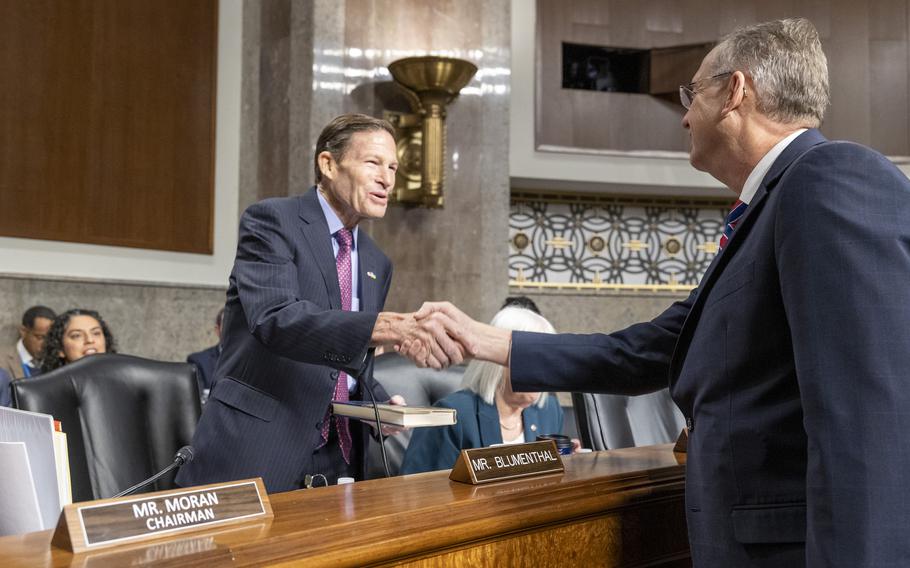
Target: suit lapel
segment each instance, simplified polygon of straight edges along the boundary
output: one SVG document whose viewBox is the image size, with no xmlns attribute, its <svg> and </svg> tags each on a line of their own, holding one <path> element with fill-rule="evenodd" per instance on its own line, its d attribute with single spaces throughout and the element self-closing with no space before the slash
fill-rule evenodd
<svg viewBox="0 0 910 568">
<path fill-rule="evenodd" d="M 540 423 L 540 416 L 541 414 L 536 404 L 536 403 L 524 409 L 522 413 L 524 434 L 526 443 L 532 442 L 536 441 L 536 436 L 539 434 L 553 434 L 553 432 L 544 432 L 540 429 L 544 428 Z"/>
<path fill-rule="evenodd" d="M 341 309 L 341 297 L 331 239 L 327 223 L 316 194 L 316 188 L 312 187 L 307 193 L 300 197 L 299 215 L 304 222 L 301 227 L 302 232 L 312 254 L 314 260 L 324 279 L 330 302 L 331 309 Z"/>
<path fill-rule="evenodd" d="M 776 185 L 790 165 L 812 147 L 827 140 L 817 129 L 810 129 L 793 140 L 775 161 L 763 179 L 758 189 L 723 250 L 718 253 L 700 280 L 699 290 L 680 333 L 671 362 L 669 379 L 671 386 L 678 377 L 706 299 L 723 270 L 740 246 L 761 212 L 768 194 Z"/>
<path fill-rule="evenodd" d="M 358 232 L 358 257 L 359 265 L 358 269 L 359 287 L 361 302 L 361 311 L 370 312 L 380 311 L 379 301 L 380 295 L 380 288 L 385 280 L 384 275 L 379 272 L 381 256 L 375 244 L 362 228 Z"/>
</svg>

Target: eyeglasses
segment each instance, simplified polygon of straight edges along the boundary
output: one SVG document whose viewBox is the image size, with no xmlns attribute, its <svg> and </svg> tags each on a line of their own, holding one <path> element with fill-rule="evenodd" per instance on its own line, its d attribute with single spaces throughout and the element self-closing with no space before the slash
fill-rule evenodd
<svg viewBox="0 0 910 568">
<path fill-rule="evenodd" d="M 680 101 L 683 107 L 688 110 L 692 103 L 697 92 L 694 87 L 699 83 L 706 81 L 725 77 L 733 74 L 733 71 L 729 71 L 698 80 L 685 85 L 679 85 L 679 91 Z"/>
</svg>

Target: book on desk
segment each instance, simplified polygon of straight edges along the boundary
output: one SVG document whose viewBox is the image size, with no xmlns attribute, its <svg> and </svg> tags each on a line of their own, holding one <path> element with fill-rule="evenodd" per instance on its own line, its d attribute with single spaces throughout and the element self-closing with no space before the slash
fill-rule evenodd
<svg viewBox="0 0 910 568">
<path fill-rule="evenodd" d="M 375 405 L 379 412 L 380 420 L 385 424 L 409 428 L 414 427 L 446 426 L 456 424 L 456 409 L 429 407 L 419 407 L 385 404 L 380 403 Z M 351 401 L 343 402 L 333 401 L 333 414 L 375 423 L 375 411 L 372 403 L 364 401 Z"/>
</svg>

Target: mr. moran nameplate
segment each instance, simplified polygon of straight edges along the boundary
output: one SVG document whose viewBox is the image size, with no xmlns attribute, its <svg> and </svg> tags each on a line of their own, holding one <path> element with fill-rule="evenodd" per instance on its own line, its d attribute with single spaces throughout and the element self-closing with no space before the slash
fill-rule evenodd
<svg viewBox="0 0 910 568">
<path fill-rule="evenodd" d="M 247 480 L 145 494 L 138 496 L 67 505 L 60 525 L 54 538 L 55 544 L 78 551 L 155 538 L 164 535 L 239 522 L 249 519 L 271 516 L 271 508 L 260 478 Z M 68 539 L 61 533 L 62 529 L 67 533 Z"/>
</svg>

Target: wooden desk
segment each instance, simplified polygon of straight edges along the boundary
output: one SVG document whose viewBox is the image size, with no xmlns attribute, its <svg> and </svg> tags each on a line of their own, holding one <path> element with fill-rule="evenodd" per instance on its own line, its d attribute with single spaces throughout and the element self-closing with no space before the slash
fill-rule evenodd
<svg viewBox="0 0 910 568">
<path fill-rule="evenodd" d="M 217 531 L 201 532 L 130 548 L 76 555 L 50 546 L 52 530 L 0 539 L 0 567 L 158 565 L 191 566 L 304 564 L 308 566 L 405 566 L 409 567 L 480 566 L 689 566 L 684 509 L 684 463 L 679 463 L 668 445 L 575 455 L 566 459 L 566 474 L 481 486 L 469 486 L 448 481 L 448 471 L 429 473 L 272 495 L 273 521 Z"/>
</svg>

